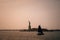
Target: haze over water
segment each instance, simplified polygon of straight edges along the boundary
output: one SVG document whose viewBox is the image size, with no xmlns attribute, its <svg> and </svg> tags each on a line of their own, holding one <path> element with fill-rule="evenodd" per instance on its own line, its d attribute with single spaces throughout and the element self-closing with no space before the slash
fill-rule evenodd
<svg viewBox="0 0 60 40">
<path fill-rule="evenodd" d="M 37 29 L 38 25 L 40 25 L 41 23 L 42 28 L 53 29 L 60 29 L 60 0 L 0 0 L 0 29 L 23 29 L 28 28 L 28 20 L 30 20 L 31 24 L 31 26 L 35 28 L 36 27 Z"/>
<path fill-rule="evenodd" d="M 0 31 L 0 40 L 60 40 L 60 34 L 59 36 L 60 32 L 44 32 L 44 35 L 37 35 L 37 32 L 26 32 L 14 31 Z"/>
</svg>

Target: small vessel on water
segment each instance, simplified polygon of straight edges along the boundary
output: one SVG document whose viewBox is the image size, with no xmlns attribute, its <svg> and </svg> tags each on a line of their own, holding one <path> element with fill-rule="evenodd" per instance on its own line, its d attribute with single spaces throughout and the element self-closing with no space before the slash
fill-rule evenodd
<svg viewBox="0 0 60 40">
<path fill-rule="evenodd" d="M 38 35 L 44 35 L 44 34 L 40 25 L 38 27 Z"/>
</svg>

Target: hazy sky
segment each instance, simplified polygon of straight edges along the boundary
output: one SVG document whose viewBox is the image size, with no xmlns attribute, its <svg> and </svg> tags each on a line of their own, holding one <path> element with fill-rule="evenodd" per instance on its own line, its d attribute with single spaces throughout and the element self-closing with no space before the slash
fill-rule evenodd
<svg viewBox="0 0 60 40">
<path fill-rule="evenodd" d="M 32 27 L 37 28 L 39 24 L 40 26 L 41 24 L 42 28 L 53 29 L 60 29 L 60 0 L 0 0 L 0 29 L 23 29 L 28 28 L 28 20 L 30 20 L 31 24 Z"/>
</svg>

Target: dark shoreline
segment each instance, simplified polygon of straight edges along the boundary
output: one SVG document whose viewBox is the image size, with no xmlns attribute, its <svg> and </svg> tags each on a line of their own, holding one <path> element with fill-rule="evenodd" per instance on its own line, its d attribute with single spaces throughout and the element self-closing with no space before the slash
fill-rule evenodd
<svg viewBox="0 0 60 40">
<path fill-rule="evenodd" d="M 0 30 L 1 31 L 27 31 L 28 32 L 30 30 Z M 60 31 L 60 30 L 43 30 L 43 32 L 49 32 Z M 36 31 L 37 33 L 37 30 L 32 30 L 29 32 Z"/>
</svg>

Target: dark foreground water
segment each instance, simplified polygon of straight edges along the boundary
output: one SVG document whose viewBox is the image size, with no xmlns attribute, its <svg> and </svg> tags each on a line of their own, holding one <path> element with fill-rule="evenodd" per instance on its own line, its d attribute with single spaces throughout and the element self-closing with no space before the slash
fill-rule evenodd
<svg viewBox="0 0 60 40">
<path fill-rule="evenodd" d="M 60 32 L 44 32 L 44 35 L 37 35 L 37 32 L 26 32 L 14 31 L 0 31 L 0 40 L 60 40 Z"/>
</svg>

